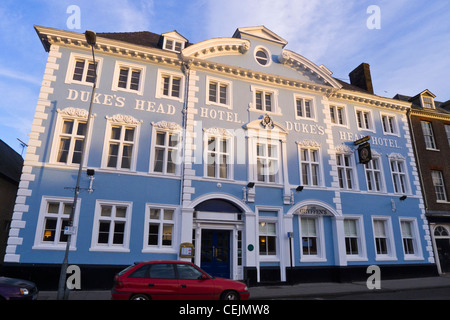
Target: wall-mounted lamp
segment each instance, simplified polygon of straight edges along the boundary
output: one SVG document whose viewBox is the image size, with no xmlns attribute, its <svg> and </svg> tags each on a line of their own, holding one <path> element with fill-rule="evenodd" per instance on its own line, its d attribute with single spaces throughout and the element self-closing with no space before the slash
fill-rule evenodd
<svg viewBox="0 0 450 320">
<path fill-rule="evenodd" d="M 290 202 L 292 206 L 295 202 L 294 197 L 294 193 L 291 189 L 291 195 Z M 297 192 L 301 192 L 303 190 L 304 186 L 297 186 L 295 190 Z"/>
<path fill-rule="evenodd" d="M 93 181 L 95 178 L 94 179 L 95 171 L 94 169 L 87 169 L 87 174 L 89 178 L 90 182 L 89 189 L 88 187 L 88 191 L 90 194 L 95 190 L 91 187 L 93 187 Z"/>
<path fill-rule="evenodd" d="M 407 197 L 408 196 L 404 195 L 399 198 L 401 200 L 399 201 L 403 201 L 407 199 Z"/>
<path fill-rule="evenodd" d="M 301 192 L 302 191 L 304 187 L 302 186 L 298 186 L 296 189 L 297 192 Z"/>
<path fill-rule="evenodd" d="M 248 186 L 243 187 L 243 201 L 246 202 L 254 202 L 255 196 L 255 190 L 254 188 L 255 184 L 254 182 L 250 182 L 246 185 Z"/>
</svg>

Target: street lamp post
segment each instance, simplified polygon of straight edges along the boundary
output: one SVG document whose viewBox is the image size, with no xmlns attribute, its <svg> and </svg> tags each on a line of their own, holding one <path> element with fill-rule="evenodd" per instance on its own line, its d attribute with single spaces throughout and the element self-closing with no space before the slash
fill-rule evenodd
<svg viewBox="0 0 450 320">
<path fill-rule="evenodd" d="M 74 217 L 76 210 L 79 192 L 80 190 L 80 182 L 83 164 L 84 162 L 86 147 L 88 139 L 88 134 L 90 125 L 90 121 L 92 112 L 93 100 L 95 92 L 96 87 L 97 75 L 97 66 L 95 58 L 94 49 L 95 44 L 96 46 L 96 33 L 92 31 L 86 30 L 85 35 L 86 41 L 91 47 L 94 66 L 94 79 L 87 120 L 86 129 L 78 172 L 75 189 L 74 195 L 74 199 L 70 213 L 68 226 L 73 228 L 73 223 Z M 64 258 L 61 267 L 58 289 L 57 300 L 68 300 L 69 291 L 66 284 L 66 279 L 68 264 L 68 258 L 70 249 L 71 239 L 74 232 L 69 232 L 67 240 Z"/>
</svg>

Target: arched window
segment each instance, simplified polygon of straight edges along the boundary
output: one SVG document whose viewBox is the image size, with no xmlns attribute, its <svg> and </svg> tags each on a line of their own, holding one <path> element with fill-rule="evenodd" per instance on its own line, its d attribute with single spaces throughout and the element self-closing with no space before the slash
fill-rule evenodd
<svg viewBox="0 0 450 320">
<path fill-rule="evenodd" d="M 449 233 L 448 229 L 443 226 L 437 226 L 434 230 L 434 236 L 439 237 L 449 237 Z"/>
</svg>

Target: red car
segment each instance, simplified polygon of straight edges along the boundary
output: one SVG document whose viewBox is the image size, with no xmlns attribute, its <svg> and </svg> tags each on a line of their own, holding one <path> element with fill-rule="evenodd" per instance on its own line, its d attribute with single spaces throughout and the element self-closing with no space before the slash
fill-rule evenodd
<svg viewBox="0 0 450 320">
<path fill-rule="evenodd" d="M 246 285 L 242 282 L 226 279 L 212 277 L 195 265 L 189 262 L 179 261 L 148 261 L 137 263 L 128 267 L 120 272 L 115 276 L 114 286 L 112 290 L 112 300 L 219 300 L 247 300 L 250 294 Z"/>
</svg>

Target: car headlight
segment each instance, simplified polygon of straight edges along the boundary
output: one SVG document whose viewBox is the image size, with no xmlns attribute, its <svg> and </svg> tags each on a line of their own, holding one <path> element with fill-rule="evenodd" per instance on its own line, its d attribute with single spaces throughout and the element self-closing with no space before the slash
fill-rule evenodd
<svg viewBox="0 0 450 320">
<path fill-rule="evenodd" d="M 28 295 L 29 293 L 28 289 L 24 288 L 20 288 L 20 294 L 23 295 Z"/>
</svg>

